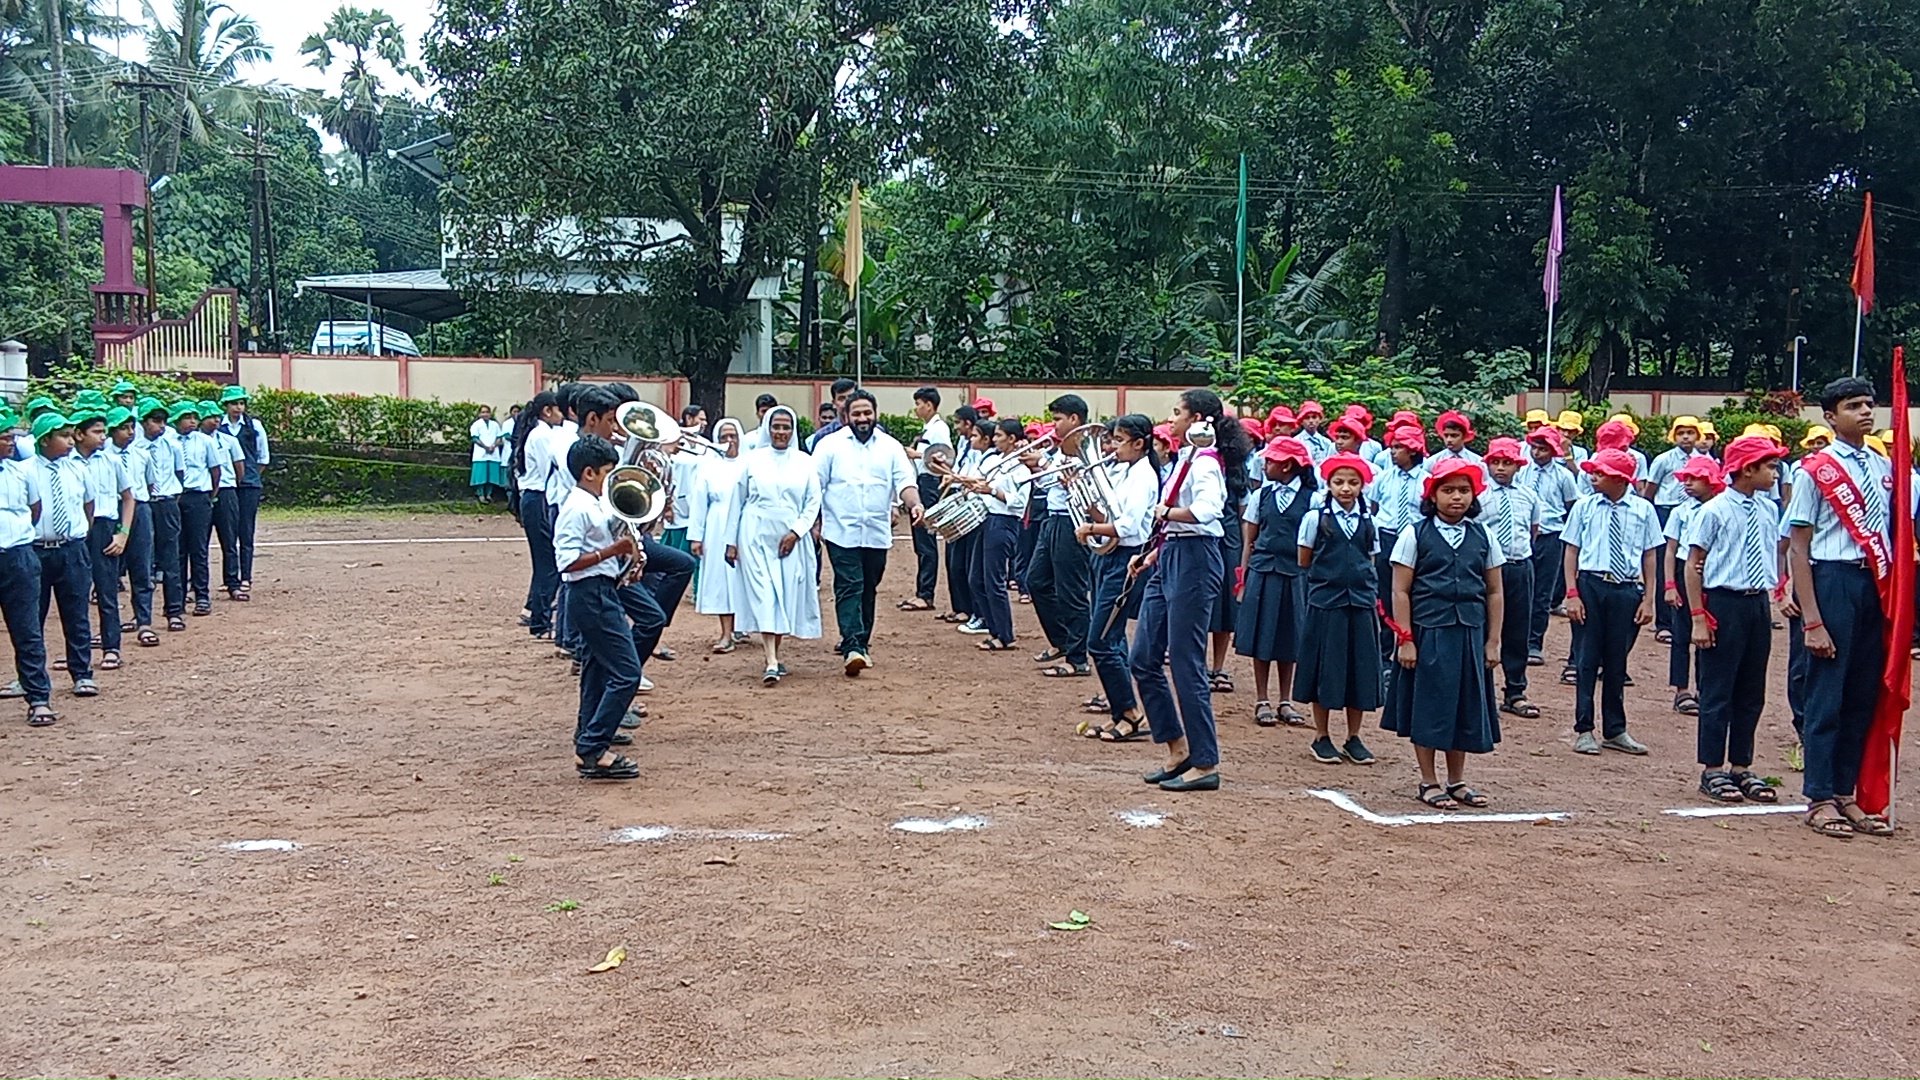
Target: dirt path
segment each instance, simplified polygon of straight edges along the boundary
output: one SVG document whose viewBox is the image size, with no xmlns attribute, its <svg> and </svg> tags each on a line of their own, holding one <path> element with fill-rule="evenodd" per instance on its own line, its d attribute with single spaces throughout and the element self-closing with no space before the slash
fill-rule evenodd
<svg viewBox="0 0 1920 1080">
<path fill-rule="evenodd" d="M 1540 721 L 1515 721 L 1473 776 L 1501 810 L 1571 811 L 1565 823 L 1377 826 L 1304 793 L 1332 785 L 1379 813 L 1418 813 L 1410 749 L 1376 731 L 1374 768 L 1317 766 L 1305 753 L 1310 733 L 1253 726 L 1250 670 L 1236 666 L 1242 692 L 1220 698 L 1227 784 L 1219 794 L 1175 797 L 1140 784 L 1150 746 L 1104 746 L 1070 735 L 1093 680 L 1046 681 L 1029 673 L 1038 635 L 1029 607 L 1017 608 L 1023 651 L 983 657 L 948 626 L 883 607 L 873 673 L 845 680 L 824 641 L 794 650 L 786 684 L 760 688 L 758 648 L 707 656 L 713 622 L 682 608 L 636 750 L 646 774 L 636 785 L 585 786 L 572 776 L 569 741 L 576 694 L 565 665 L 512 624 L 527 578 L 523 544 L 263 546 L 254 604 L 226 604 L 104 678 L 106 696 L 87 703 L 59 695 L 60 724 L 30 732 L 8 706 L 0 733 L 1 1073 L 25 1074 L 760 1075 L 1915 1075 L 1918 1071 L 1915 834 L 1841 844 L 1816 837 L 1786 816 L 1680 820 L 1660 810 L 1695 805 L 1691 721 L 1666 709 L 1663 658 L 1646 638 L 1634 654 L 1630 714 L 1651 758 L 1573 756 L 1570 691 L 1545 680 Z M 384 517 L 271 525 L 262 540 L 514 535 L 506 518 Z M 1759 768 L 1789 781 L 1781 634 Z M 609 844 L 616 830 L 640 826 L 782 834 L 778 840 L 676 834 L 653 842 Z M 979 830 L 918 836 L 890 828 L 899 818 L 985 817 Z M 886 600 L 910 586 L 911 552 L 897 544 Z M 225 843 L 290 839 L 297 852 L 233 852 Z M 617 972 L 584 974 L 613 945 L 631 952 Z M 1094 918 L 1084 933 L 1045 930 L 1074 908 Z M 1129 809 L 1166 815 L 1154 828 L 1121 821 Z"/>
</svg>

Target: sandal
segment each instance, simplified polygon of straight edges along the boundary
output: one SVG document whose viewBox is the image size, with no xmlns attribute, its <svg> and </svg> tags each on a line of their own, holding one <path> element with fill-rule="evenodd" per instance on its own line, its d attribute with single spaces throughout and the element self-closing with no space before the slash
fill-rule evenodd
<svg viewBox="0 0 1920 1080">
<path fill-rule="evenodd" d="M 1464 782 L 1450 783 L 1446 788 L 1447 794 L 1460 804 L 1475 808 L 1482 808 L 1488 806 L 1490 801 L 1487 797 L 1479 793 Z"/>
<path fill-rule="evenodd" d="M 64 657 L 52 659 L 49 663 L 49 670 L 63 672 L 69 670 L 68 662 Z"/>
<path fill-rule="evenodd" d="M 1895 831 L 1888 819 L 1882 814 L 1869 814 L 1860 809 L 1856 798 L 1835 799 L 1836 805 L 1856 834 L 1863 834 L 1871 836 L 1892 836 Z"/>
<path fill-rule="evenodd" d="M 1444 810 L 1458 809 L 1458 804 L 1441 785 L 1422 783 L 1419 787 L 1419 791 L 1416 797 L 1419 801 L 1433 808 Z"/>
<path fill-rule="evenodd" d="M 1697 695 L 1684 691 L 1675 695 L 1672 707 L 1673 711 L 1680 714 L 1692 716 L 1697 716 L 1699 712 L 1699 704 Z"/>
<path fill-rule="evenodd" d="M 982 651 L 1009 651 L 1015 648 L 1013 643 L 989 637 L 977 644 L 977 648 Z"/>
<path fill-rule="evenodd" d="M 1775 788 L 1753 772 L 1743 770 L 1731 773 L 1731 779 L 1738 785 L 1741 792 L 1748 800 L 1760 803 L 1775 803 L 1778 799 L 1778 794 Z"/>
<path fill-rule="evenodd" d="M 1577 685 L 1577 669 L 1571 666 L 1564 667 L 1559 677 L 1559 682 L 1564 685 Z"/>
<path fill-rule="evenodd" d="M 1811 803 L 1802 821 L 1805 825 L 1824 836 L 1837 839 L 1848 840 L 1854 836 L 1855 831 L 1853 826 L 1832 800 Z"/>
<path fill-rule="evenodd" d="M 1090 666 L 1083 663 L 1078 665 L 1064 664 L 1055 664 L 1040 670 L 1040 675 L 1057 678 L 1074 677 L 1087 677 L 1092 674 Z"/>
<path fill-rule="evenodd" d="M 29 707 L 28 724 L 33 727 L 43 727 L 48 726 L 56 722 L 58 718 L 49 705 L 42 704 Z"/>
<path fill-rule="evenodd" d="M 1727 803 L 1743 802 L 1744 796 L 1741 787 L 1729 772 L 1716 770 L 1703 772 L 1700 778 L 1698 789 L 1701 793 L 1718 802 Z"/>
<path fill-rule="evenodd" d="M 718 642 L 711 646 L 711 652 L 715 654 L 729 654 L 735 650 L 737 646 L 731 639 L 724 642 Z"/>
<path fill-rule="evenodd" d="M 672 661 L 677 659 L 677 655 L 671 648 L 661 647 L 655 649 L 652 654 L 652 658 L 664 661 Z"/>
<path fill-rule="evenodd" d="M 1500 708 L 1502 712 L 1528 719 L 1538 718 L 1541 714 L 1539 708 L 1524 697 L 1520 697 L 1501 702 Z"/>
<path fill-rule="evenodd" d="M 1303 714 L 1289 701 L 1281 704 L 1279 708 L 1279 718 L 1282 723 L 1291 727 L 1302 727 L 1308 724 L 1308 717 Z"/>
<path fill-rule="evenodd" d="M 98 684 L 91 677 L 75 680 L 72 691 L 75 697 L 91 697 L 98 696 L 100 692 Z"/>
<path fill-rule="evenodd" d="M 625 756 L 616 756 L 610 763 L 602 764 L 597 762 L 590 764 L 582 763 L 577 766 L 577 772 L 582 779 L 595 780 L 626 780 L 639 778 L 640 772 L 638 764 Z"/>
<path fill-rule="evenodd" d="M 1671 644 L 1673 639 L 1671 631 L 1664 629 L 1656 631 L 1656 641 L 1661 644 Z"/>
<path fill-rule="evenodd" d="M 130 621 L 123 621 L 121 625 L 121 629 L 123 633 L 132 632 L 137 629 L 137 623 Z"/>
<path fill-rule="evenodd" d="M 238 602 L 246 602 L 250 601 L 250 594 L 242 588 L 234 588 L 228 590 L 230 600 Z"/>
<path fill-rule="evenodd" d="M 1131 742 L 1149 736 L 1150 732 L 1144 717 L 1124 717 L 1099 730 L 1098 736 L 1101 741 L 1107 743 Z"/>
<path fill-rule="evenodd" d="M 1054 648 L 1050 648 L 1034 655 L 1032 659 L 1036 663 L 1047 663 L 1064 658 L 1064 651 Z"/>
<path fill-rule="evenodd" d="M 766 668 L 763 674 L 763 685 L 770 687 L 778 684 L 781 677 L 781 673 L 778 666 L 771 666 Z"/>
<path fill-rule="evenodd" d="M 187 627 L 185 619 L 180 616 L 168 616 L 168 631 L 173 632 L 185 631 Z"/>
<path fill-rule="evenodd" d="M 114 650 L 105 650 L 97 666 L 102 671 L 111 671 L 120 669 L 122 665 L 120 653 Z"/>
<path fill-rule="evenodd" d="M 916 596 L 908 600 L 900 602 L 897 606 L 898 610 L 905 611 L 923 611 L 932 610 L 933 606 L 931 602 Z"/>
<path fill-rule="evenodd" d="M 1083 702 L 1082 706 L 1085 711 L 1092 713 L 1106 714 L 1110 712 L 1110 706 L 1104 694 L 1098 694 Z"/>
<path fill-rule="evenodd" d="M 1256 725 L 1263 727 L 1270 727 L 1277 726 L 1279 720 L 1272 705 L 1266 701 L 1261 701 L 1256 703 L 1254 718 Z"/>
<path fill-rule="evenodd" d="M 158 635 L 149 627 L 139 627 L 135 636 L 138 644 L 144 647 L 151 647 L 158 646 L 160 642 Z"/>
<path fill-rule="evenodd" d="M 1223 670 L 1209 673 L 1210 682 L 1209 687 L 1211 693 L 1231 693 L 1235 691 L 1233 679 L 1228 672 Z"/>
<path fill-rule="evenodd" d="M 211 614 L 211 603 L 208 601 L 199 601 L 193 607 L 192 614 L 196 616 L 207 616 Z"/>
</svg>

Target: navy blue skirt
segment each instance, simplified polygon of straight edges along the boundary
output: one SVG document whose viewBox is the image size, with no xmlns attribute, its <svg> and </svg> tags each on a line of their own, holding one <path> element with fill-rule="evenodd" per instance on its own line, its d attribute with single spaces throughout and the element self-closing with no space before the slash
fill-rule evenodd
<svg viewBox="0 0 1920 1080">
<path fill-rule="evenodd" d="M 1416 746 L 1440 751 L 1491 752 L 1500 739 L 1493 673 L 1485 664 L 1485 627 L 1452 626 L 1415 629 L 1418 662 L 1411 671 L 1396 664 L 1382 717 L 1382 728 L 1412 741 Z"/>
<path fill-rule="evenodd" d="M 1380 708 L 1383 694 L 1380 660 L 1379 621 L 1375 609 L 1358 607 L 1324 608 L 1309 607 L 1291 697 L 1296 702 L 1318 704 L 1331 710 L 1354 709 L 1369 711 Z"/>
<path fill-rule="evenodd" d="M 1304 581 L 1300 575 L 1248 570 L 1245 591 L 1240 601 L 1235 630 L 1235 651 L 1240 655 L 1259 660 L 1287 663 L 1298 660 L 1307 616 Z"/>
<path fill-rule="evenodd" d="M 1239 566 L 1243 543 L 1238 509 L 1229 506 L 1229 515 L 1223 518 L 1225 529 L 1219 541 L 1223 568 L 1223 579 L 1215 599 L 1208 629 L 1212 633 L 1237 633 L 1240 602 L 1234 595 L 1233 584 L 1234 569 Z"/>
</svg>

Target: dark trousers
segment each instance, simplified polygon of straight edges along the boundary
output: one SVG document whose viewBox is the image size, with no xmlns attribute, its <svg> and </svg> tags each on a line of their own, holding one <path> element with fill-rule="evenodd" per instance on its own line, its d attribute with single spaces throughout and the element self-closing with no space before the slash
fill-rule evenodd
<svg viewBox="0 0 1920 1080">
<path fill-rule="evenodd" d="M 1035 612 L 1052 647 L 1063 652 L 1068 663 L 1078 665 L 1086 663 L 1090 551 L 1076 539 L 1071 514 L 1047 514 L 1043 523 L 1028 574 L 1028 583 Z"/>
<path fill-rule="evenodd" d="M 238 488 L 221 489 L 219 501 L 213 507 L 213 522 L 221 552 L 221 570 L 222 588 L 229 591 L 238 589 L 244 578 L 242 570 L 239 545 L 240 507 Z"/>
<path fill-rule="evenodd" d="M 1528 651 L 1534 653 L 1541 652 L 1551 612 L 1564 594 L 1563 544 L 1560 533 L 1540 533 L 1533 538 L 1533 593 L 1528 605 Z M 1509 611 L 1513 601 L 1509 596 Z"/>
<path fill-rule="evenodd" d="M 1810 655 L 1806 650 L 1804 639 L 1804 620 L 1797 616 L 1788 619 L 1789 651 L 1786 687 L 1791 719 L 1797 738 L 1801 736 L 1804 726 L 1804 712 Z"/>
<path fill-rule="evenodd" d="M 40 582 L 39 612 L 43 627 L 52 606 L 57 603 L 64 633 L 69 671 L 75 682 L 91 677 L 91 631 L 88 611 L 92 581 L 86 541 L 74 540 L 57 547 L 38 547 Z"/>
<path fill-rule="evenodd" d="M 570 583 L 568 593 L 571 621 L 581 635 L 580 701 L 574 742 L 576 754 L 586 763 L 595 763 L 610 746 L 619 722 L 631 705 L 641 674 L 639 657 L 614 578 L 598 575 Z"/>
<path fill-rule="evenodd" d="M 180 567 L 183 583 L 197 604 L 210 602 L 210 545 L 212 537 L 213 510 L 212 495 L 208 492 L 189 490 L 179 496 L 181 519 L 180 546 Z"/>
<path fill-rule="evenodd" d="M 185 611 L 185 581 L 181 571 L 182 514 L 178 497 L 156 498 L 150 503 L 153 520 L 153 566 L 162 584 L 164 614 L 170 618 L 182 616 Z"/>
<path fill-rule="evenodd" d="M 263 497 L 263 488 L 242 486 L 238 489 L 238 526 L 241 572 L 243 584 L 250 585 L 253 579 L 253 572 L 258 511 Z"/>
<path fill-rule="evenodd" d="M 844 655 L 855 651 L 868 653 L 874 624 L 876 591 L 885 571 L 888 548 L 844 548 L 829 540 L 825 542 L 834 578 L 835 615 L 840 635 L 838 651 Z"/>
<path fill-rule="evenodd" d="M 529 631 L 537 636 L 553 629 L 554 606 L 559 580 L 553 545 L 553 538 L 543 491 L 525 490 L 520 493 L 520 521 L 527 539 L 531 565 L 531 576 L 526 603 L 530 616 Z"/>
<path fill-rule="evenodd" d="M 973 613 L 983 621 L 994 639 L 1003 642 L 1011 642 L 1014 636 L 1012 605 L 1007 586 L 1011 556 L 1018 541 L 1021 523 L 1020 518 L 1008 515 L 990 514 L 977 533 L 980 538 L 974 588 L 979 606 Z"/>
<path fill-rule="evenodd" d="M 154 588 L 152 569 L 154 554 L 154 522 L 151 502 L 136 502 L 134 520 L 120 562 L 128 581 L 134 623 L 139 627 L 151 626 L 153 619 L 152 605 Z M 113 622 L 117 624 L 119 620 L 116 612 Z"/>
<path fill-rule="evenodd" d="M 102 651 L 120 652 L 122 645 L 121 619 L 118 605 L 121 556 L 110 556 L 105 551 L 116 537 L 117 519 L 96 518 L 92 524 L 87 541 L 91 584 L 97 616 L 100 622 L 99 636 Z"/>
<path fill-rule="evenodd" d="M 556 565 L 557 596 L 553 626 L 555 642 L 558 647 L 577 657 L 584 646 L 576 633 L 571 628 L 569 597 L 570 583 L 560 576 Z M 550 503 L 547 508 L 547 531 L 550 538 L 554 533 L 558 507 Z"/>
<path fill-rule="evenodd" d="M 659 603 L 666 625 L 670 625 L 692 580 L 698 563 L 689 552 L 666 545 L 649 535 L 642 538 L 642 548 L 648 557 L 640 583 L 648 589 Z"/>
<path fill-rule="evenodd" d="M 1603 738 L 1625 733 L 1627 726 L 1624 704 L 1625 663 L 1639 631 L 1634 619 L 1645 592 L 1639 583 L 1609 583 L 1598 573 L 1580 572 L 1577 585 L 1586 613 L 1586 622 L 1576 654 L 1576 732 L 1594 731 L 1594 693 L 1596 680 L 1600 681 L 1600 707 Z"/>
<path fill-rule="evenodd" d="M 1753 764 L 1755 734 L 1766 697 L 1766 677 L 1771 641 L 1771 608 L 1765 592 L 1748 593 L 1721 589 L 1707 589 L 1703 605 L 1717 623 L 1714 647 L 1698 650 L 1699 709 L 1697 719 L 1697 762 L 1707 769 L 1719 769 L 1724 762 L 1742 770 Z"/>
<path fill-rule="evenodd" d="M 945 555 L 949 597 L 949 612 L 976 615 L 980 612 L 979 602 L 975 597 L 971 568 L 977 558 L 983 530 L 977 528 L 947 543 Z"/>
<path fill-rule="evenodd" d="M 658 646 L 669 620 L 655 593 L 647 587 L 644 574 L 641 581 L 618 589 L 618 598 L 625 614 L 632 624 L 632 638 L 643 673 L 646 661 Z"/>
<path fill-rule="evenodd" d="M 1157 563 L 1145 588 L 1129 665 L 1156 744 L 1164 744 L 1184 736 L 1188 742 L 1188 764 L 1199 769 L 1218 766 L 1219 752 L 1207 668 L 1208 633 L 1225 570 L 1219 539 L 1205 536 L 1173 536 L 1162 546 Z"/>
<path fill-rule="evenodd" d="M 49 704 L 52 692 L 44 644 L 44 618 L 41 612 L 40 558 L 33 544 L 29 543 L 0 550 L 0 609 L 12 647 L 16 674 L 29 706 Z"/>
<path fill-rule="evenodd" d="M 1038 543 L 1040 528 L 1046 517 L 1044 509 L 1030 509 L 1020 525 L 1017 536 L 1012 565 L 1013 577 L 1022 596 L 1031 596 L 1029 577 L 1033 559 Z"/>
<path fill-rule="evenodd" d="M 1662 599 L 1655 606 L 1654 628 L 1669 630 L 1677 637 L 1679 632 L 1673 628 L 1682 620 L 1673 618 L 1674 610 L 1664 603 L 1666 581 L 1665 562 L 1661 551 L 1656 551 L 1655 566 L 1655 595 Z M 1676 507 L 1655 504 L 1655 512 L 1663 531 Z M 1683 549 L 1676 554 L 1677 560 L 1683 558 L 1687 552 Z"/>
<path fill-rule="evenodd" d="M 912 541 L 917 563 L 915 589 L 916 596 L 930 604 L 934 598 L 939 568 L 939 545 L 937 536 L 923 525 L 912 526 Z M 917 477 L 919 498 L 923 507 L 931 507 L 938 500 L 940 491 L 938 478 L 924 472 Z"/>
<path fill-rule="evenodd" d="M 1504 563 L 1501 568 L 1504 605 L 1500 655 L 1503 674 L 1505 700 L 1512 701 L 1525 697 L 1528 686 L 1527 654 L 1529 649 L 1530 623 L 1528 608 L 1533 598 L 1533 565 L 1529 559 L 1517 559 Z"/>
<path fill-rule="evenodd" d="M 1836 647 L 1832 659 L 1809 655 L 1802 736 L 1805 769 L 1802 789 L 1810 802 L 1854 794 L 1869 728 L 1880 691 L 1881 670 L 1884 660 L 1883 617 L 1873 573 L 1862 566 L 1850 563 L 1816 562 L 1812 564 L 1812 581 L 1824 626 Z"/>
<path fill-rule="evenodd" d="M 1684 690 L 1693 684 L 1691 667 L 1694 651 L 1691 642 L 1691 616 L 1687 614 L 1692 606 L 1686 590 L 1686 583 L 1683 575 L 1677 585 L 1676 594 L 1680 600 L 1680 606 L 1676 608 L 1664 602 L 1665 593 L 1657 607 L 1663 614 L 1670 615 L 1671 639 L 1669 646 L 1669 668 L 1668 685 L 1677 691 Z"/>
<path fill-rule="evenodd" d="M 1087 651 L 1098 674 L 1113 718 L 1117 720 L 1138 707 L 1131 675 L 1127 633 L 1128 623 L 1141 607 L 1145 583 L 1138 583 L 1127 599 L 1124 610 L 1115 616 L 1115 604 L 1126 590 L 1128 562 L 1140 551 L 1139 547 L 1115 547 L 1106 553 L 1091 558 L 1092 596 L 1087 641 Z"/>
</svg>

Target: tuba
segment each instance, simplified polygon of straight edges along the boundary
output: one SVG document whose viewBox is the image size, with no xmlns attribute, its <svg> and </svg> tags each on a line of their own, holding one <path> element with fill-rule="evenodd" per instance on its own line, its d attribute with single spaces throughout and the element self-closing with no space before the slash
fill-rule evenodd
<svg viewBox="0 0 1920 1080">
<path fill-rule="evenodd" d="M 1060 483 L 1066 490 L 1070 515 L 1075 527 L 1093 522 L 1111 522 L 1113 518 L 1114 493 L 1107 468 L 1113 457 L 1102 450 L 1097 440 L 1106 436 L 1107 426 L 1099 423 L 1089 423 L 1073 429 L 1063 441 L 1072 442 L 1078 437 L 1076 450 L 1071 453 L 1061 452 L 1064 461 L 1035 477 L 1061 473 Z M 1095 535 L 1087 539 L 1086 546 L 1096 554 L 1104 554 L 1117 544 L 1117 538 Z"/>
<path fill-rule="evenodd" d="M 643 463 L 617 466 L 607 477 L 602 496 L 602 507 L 614 520 L 616 532 L 634 541 L 635 555 L 619 577 L 619 584 L 626 585 L 638 579 L 644 570 L 646 559 L 644 549 L 640 548 L 641 537 L 651 524 L 662 515 L 670 504 L 670 486 Z"/>
</svg>

